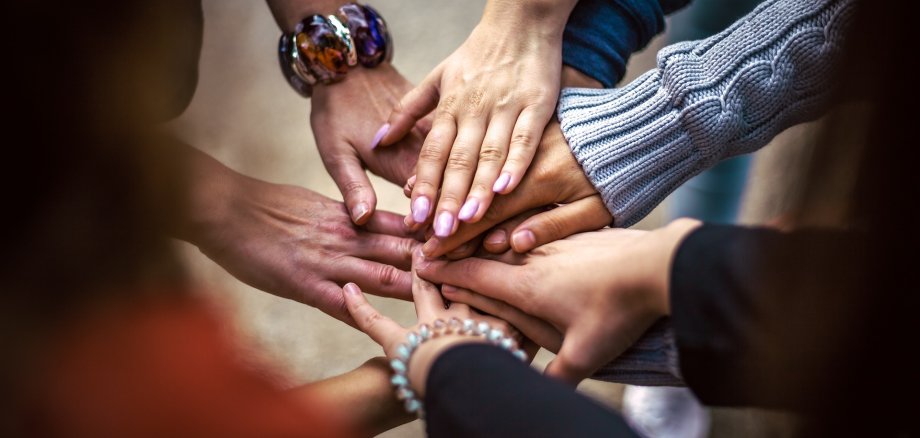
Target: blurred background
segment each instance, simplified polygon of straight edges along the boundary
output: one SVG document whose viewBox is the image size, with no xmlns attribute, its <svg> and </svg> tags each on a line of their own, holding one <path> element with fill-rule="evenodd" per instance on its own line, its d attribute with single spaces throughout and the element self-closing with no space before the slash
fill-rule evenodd
<svg viewBox="0 0 920 438">
<path fill-rule="evenodd" d="M 271 182 L 299 185 L 340 200 L 340 194 L 323 167 L 315 147 L 309 122 L 310 104 L 295 93 L 282 78 L 277 66 L 276 49 L 279 31 L 264 2 L 248 0 L 204 0 L 205 28 L 199 83 L 191 106 L 173 125 L 179 136 L 241 173 Z M 213 302 L 224 310 L 245 352 L 256 352 L 277 364 L 277 373 L 289 386 L 347 372 L 383 351 L 364 335 L 310 307 L 263 293 L 239 282 L 188 244 L 179 243 L 192 271 L 205 290 L 220 297 Z M 485 0 L 436 0 L 418 1 L 376 0 L 370 2 L 387 19 L 395 44 L 394 64 L 410 81 L 417 82 L 464 40 L 480 18 Z M 754 157 L 737 218 L 744 223 L 765 223 L 781 216 L 797 184 L 787 177 L 809 152 L 800 146 L 813 137 L 813 124 L 790 129 Z M 785 418 L 764 411 L 712 409 L 710 436 L 783 436 Z M 400 188 L 375 177 L 379 208 L 405 214 L 409 206 Z M 615 408 L 621 408 L 623 386 L 588 380 L 579 389 Z M 624 83 L 653 67 L 657 50 L 669 36 L 661 36 L 631 61 Z M 414 319 L 412 304 L 388 299 L 372 299 L 376 306 L 399 322 L 408 323 Z M 669 216 L 669 199 L 636 227 L 650 229 L 663 224 Z M 420 422 L 416 421 L 381 435 L 390 438 L 425 436 Z M 541 369 L 553 356 L 543 350 L 534 364 Z"/>
</svg>

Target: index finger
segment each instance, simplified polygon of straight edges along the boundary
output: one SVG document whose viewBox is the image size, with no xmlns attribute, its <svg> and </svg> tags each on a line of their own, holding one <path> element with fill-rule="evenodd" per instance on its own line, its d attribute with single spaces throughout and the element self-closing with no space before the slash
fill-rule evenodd
<svg viewBox="0 0 920 438">
<path fill-rule="evenodd" d="M 518 307 L 521 300 L 514 281 L 518 266 L 496 261 L 472 257 L 456 261 L 427 261 L 416 263 L 415 270 L 419 277 L 440 284 L 449 284 L 460 288 L 474 290 L 483 295 L 503 301 Z"/>
</svg>

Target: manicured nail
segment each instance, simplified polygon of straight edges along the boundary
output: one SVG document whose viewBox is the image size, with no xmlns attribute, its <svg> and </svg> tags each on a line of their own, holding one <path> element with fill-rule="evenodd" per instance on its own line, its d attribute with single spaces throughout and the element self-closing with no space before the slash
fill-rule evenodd
<svg viewBox="0 0 920 438">
<path fill-rule="evenodd" d="M 486 237 L 485 242 L 490 245 L 504 245 L 507 241 L 507 233 L 503 230 L 495 230 Z"/>
<path fill-rule="evenodd" d="M 493 186 L 493 192 L 497 193 L 501 192 L 507 188 L 509 184 L 511 179 L 511 175 L 507 172 L 503 172 Z"/>
<path fill-rule="evenodd" d="M 354 209 L 352 213 L 353 222 L 357 223 L 362 219 L 370 212 L 369 208 L 367 204 L 361 201 Z"/>
<path fill-rule="evenodd" d="M 434 227 L 435 235 L 439 237 L 445 237 L 449 236 L 453 229 L 454 223 L 454 217 L 449 211 L 443 211 L 439 213 L 435 222 Z"/>
<path fill-rule="evenodd" d="M 344 291 L 348 294 L 354 296 L 356 296 L 360 294 L 360 289 L 353 283 L 349 283 L 344 286 Z"/>
<path fill-rule="evenodd" d="M 417 223 L 424 223 L 428 216 L 430 207 L 430 202 L 426 196 L 420 196 L 414 200 L 411 208 L 412 212 L 412 216 L 413 220 Z"/>
<path fill-rule="evenodd" d="M 378 130 L 373 139 L 370 146 L 371 150 L 375 149 L 379 144 L 382 139 L 388 132 L 390 128 L 390 124 L 386 123 Z"/>
<path fill-rule="evenodd" d="M 518 231 L 512 234 L 512 245 L 518 250 L 523 251 L 530 250 L 536 244 L 536 240 L 535 236 L 533 232 L 529 230 Z"/>
<path fill-rule="evenodd" d="M 469 198 L 464 204 L 459 212 L 458 217 L 460 220 L 467 221 L 473 218 L 473 217 L 477 212 L 479 208 L 480 204 L 479 200 L 475 198 Z"/>
</svg>

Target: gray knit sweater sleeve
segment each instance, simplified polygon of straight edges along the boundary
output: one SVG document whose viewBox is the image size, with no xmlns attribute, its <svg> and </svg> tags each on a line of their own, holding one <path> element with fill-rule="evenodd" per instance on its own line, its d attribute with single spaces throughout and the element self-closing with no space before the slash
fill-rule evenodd
<svg viewBox="0 0 920 438">
<path fill-rule="evenodd" d="M 854 0 L 767 0 L 751 13 L 724 31 L 707 39 L 670 45 L 659 52 L 656 67 L 625 87 L 614 89 L 565 89 L 560 97 L 558 115 L 564 135 L 587 176 L 603 197 L 616 226 L 627 227 L 637 222 L 687 179 L 727 158 L 759 149 L 787 127 L 816 118 L 825 108 L 831 89 L 832 67 L 842 51 L 842 39 L 853 14 Z"/>
</svg>

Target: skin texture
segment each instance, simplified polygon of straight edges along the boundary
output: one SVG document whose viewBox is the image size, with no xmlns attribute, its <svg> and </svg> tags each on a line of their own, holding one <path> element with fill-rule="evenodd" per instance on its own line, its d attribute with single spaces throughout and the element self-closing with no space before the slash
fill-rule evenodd
<svg viewBox="0 0 920 438">
<path fill-rule="evenodd" d="M 534 160 L 518 188 L 513 193 L 497 197 L 480 222 L 461 224 L 455 234 L 447 238 L 431 237 L 422 248 L 427 257 L 438 257 L 448 253 L 469 242 L 481 234 L 506 221 L 517 218 L 517 222 L 507 223 L 501 230 L 515 230 L 506 234 L 504 246 L 513 245 L 515 251 L 524 252 L 543 244 L 580 232 L 599 229 L 609 224 L 612 218 L 595 189 L 585 176 L 570 150 L 557 123 L 552 121 L 545 129 Z M 515 234 L 530 232 L 533 239 L 514 239 Z M 547 212 L 542 212 L 545 206 L 563 204 Z M 469 254 L 477 248 L 473 245 L 467 245 Z M 517 217 L 522 214 L 537 214 L 532 217 Z"/>
<path fill-rule="evenodd" d="M 394 358 L 396 347 L 405 341 L 409 331 L 416 331 L 421 324 L 431 324 L 437 319 L 448 320 L 453 317 L 461 319 L 471 318 L 477 321 L 487 321 L 491 327 L 500 329 L 520 342 L 525 340 L 520 334 L 522 330 L 535 331 L 535 327 L 544 323 L 533 317 L 518 318 L 519 326 L 512 326 L 506 321 L 485 315 L 465 304 L 453 302 L 448 306 L 435 285 L 413 274 L 413 297 L 418 318 L 417 324 L 406 328 L 380 313 L 368 303 L 360 288 L 351 283 L 345 286 L 342 293 L 350 313 L 360 329 L 382 346 L 387 357 Z M 421 344 L 412 356 L 409 365 L 409 375 L 410 385 L 419 395 L 423 397 L 428 372 L 435 359 L 442 353 L 451 347 L 461 343 L 484 342 L 479 338 L 466 335 L 449 334 Z M 536 350 L 535 345 L 528 343 L 525 347 L 532 357 Z M 416 252 L 414 259 L 419 264 L 423 258 L 420 252 Z"/>
<path fill-rule="evenodd" d="M 342 299 L 340 285 L 352 280 L 376 295 L 411 299 L 411 277 L 409 272 L 412 250 L 419 242 L 406 234 L 400 216 L 380 211 L 360 227 L 353 224 L 343 204 L 301 187 L 272 184 L 250 178 L 233 171 L 206 155 L 188 148 L 192 166 L 193 188 L 188 205 L 188 222 L 176 235 L 198 246 L 201 251 L 241 281 L 261 290 L 310 305 L 342 321 L 354 325 Z"/>
<path fill-rule="evenodd" d="M 557 358 L 547 367 L 546 373 L 575 384 L 615 358 L 633 344 L 654 321 L 669 313 L 668 282 L 672 258 L 682 239 L 700 224 L 696 220 L 680 219 L 663 228 L 653 231 L 610 229 L 580 234 L 542 246 L 524 255 L 508 253 L 495 259 L 471 258 L 455 261 L 420 261 L 415 267 L 419 276 L 432 282 L 457 286 L 441 288 L 446 299 L 474 306 L 502 318 L 513 319 L 518 312 L 545 320 L 557 331 L 555 339 L 564 336 L 561 346 L 556 343 L 545 344 L 547 348 L 558 352 Z M 533 334 L 534 339 L 554 339 L 550 334 Z M 533 335 L 523 328 L 524 335 Z"/>
<path fill-rule="evenodd" d="M 545 2 L 515 2 L 495 0 L 488 3 L 482 19 L 464 44 L 431 72 L 419 86 L 407 94 L 396 107 L 381 131 L 384 135 L 379 143 L 385 147 L 404 137 L 416 124 L 419 119 L 434 111 L 434 120 L 420 152 L 410 204 L 414 223 L 433 221 L 434 234 L 444 238 L 454 233 L 461 221 L 473 223 L 479 221 L 488 209 L 495 193 L 509 193 L 518 186 L 534 155 L 543 129 L 551 118 L 558 96 L 561 73 L 562 30 L 575 1 Z"/>
</svg>

